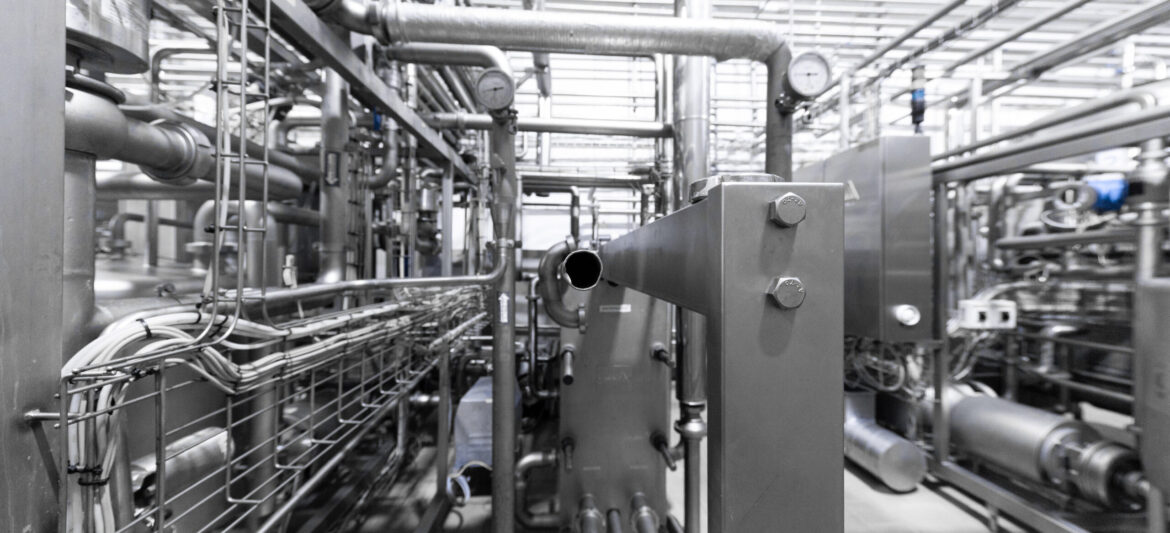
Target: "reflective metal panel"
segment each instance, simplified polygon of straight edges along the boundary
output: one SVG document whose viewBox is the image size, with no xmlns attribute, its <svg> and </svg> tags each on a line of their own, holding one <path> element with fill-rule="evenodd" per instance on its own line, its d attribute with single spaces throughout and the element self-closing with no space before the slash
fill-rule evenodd
<svg viewBox="0 0 1170 533">
<path fill-rule="evenodd" d="M 823 162 L 800 169 L 796 175 L 796 181 L 845 183 L 845 262 L 846 266 L 845 293 L 848 297 L 845 308 L 845 333 L 890 342 L 931 340 L 933 320 L 930 217 L 930 192 L 931 182 L 929 138 L 924 136 L 908 137 L 883 137 L 838 154 Z"/>
</svg>

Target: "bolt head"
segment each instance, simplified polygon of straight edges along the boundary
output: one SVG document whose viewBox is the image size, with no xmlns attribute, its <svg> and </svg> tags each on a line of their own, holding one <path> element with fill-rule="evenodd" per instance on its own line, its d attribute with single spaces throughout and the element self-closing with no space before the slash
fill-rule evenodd
<svg viewBox="0 0 1170 533">
<path fill-rule="evenodd" d="M 769 219 L 774 223 L 782 227 L 792 227 L 804 220 L 806 216 L 806 203 L 804 199 L 795 193 L 787 193 L 769 202 Z"/>
<path fill-rule="evenodd" d="M 802 282 L 798 278 L 788 277 L 778 277 L 773 279 L 768 288 L 767 292 L 775 304 L 784 309 L 794 309 L 801 306 L 806 296 L 806 292 Z"/>
</svg>

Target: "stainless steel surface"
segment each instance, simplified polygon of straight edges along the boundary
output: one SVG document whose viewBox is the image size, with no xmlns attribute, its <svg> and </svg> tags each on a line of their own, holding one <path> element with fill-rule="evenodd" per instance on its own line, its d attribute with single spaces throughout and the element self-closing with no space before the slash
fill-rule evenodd
<svg viewBox="0 0 1170 533">
<path fill-rule="evenodd" d="M 930 221 L 930 169 L 929 138 L 919 137 L 887 137 L 855 147 L 818 164 L 800 169 L 795 176 L 796 181 L 844 183 L 848 192 L 845 209 L 846 251 L 845 293 L 850 296 L 845 311 L 845 330 L 847 334 L 889 342 L 925 341 L 934 338 L 935 325 L 934 302 L 930 292 L 933 284 Z M 912 326 L 899 322 L 895 312 L 902 305 L 915 306 L 923 319 Z M 818 207 L 810 204 L 807 209 L 813 210 Z"/>
<path fill-rule="evenodd" d="M 666 311 L 668 304 L 635 291 L 602 283 L 590 292 L 586 311 L 589 326 L 575 343 L 579 356 L 573 358 L 572 385 L 560 387 L 560 418 L 558 435 L 574 441 L 572 468 L 559 469 L 557 492 L 562 502 L 578 501 L 588 493 L 600 509 L 628 509 L 634 493 L 645 492 L 649 506 L 661 514 L 666 512 L 665 464 L 650 440 L 653 434 L 670 434 L 670 369 L 650 357 L 654 344 L 668 342 L 670 329 Z M 574 505 L 562 505 L 560 512 L 560 524 L 571 525 L 578 510 Z"/>
<path fill-rule="evenodd" d="M 117 73 L 138 73 L 147 69 L 149 57 L 150 0 L 67 0 L 65 4 L 66 36 L 69 55 L 80 59 L 82 65 L 102 71 Z"/>
<path fill-rule="evenodd" d="M 70 333 L 60 324 L 65 301 L 63 271 L 64 220 L 69 214 L 64 210 L 65 172 L 63 70 L 65 47 L 46 43 L 65 43 L 65 12 L 57 2 L 33 2 L 12 10 L 0 20 L 0 31 L 15 48 L 0 57 L 0 69 L 11 75 L 0 76 L 0 89 L 8 103 L 0 109 L 0 122 L 9 126 L 0 129 L 0 157 L 5 163 L 0 179 L 8 191 L 5 208 L 0 210 L 0 254 L 5 264 L 0 270 L 0 283 L 5 289 L 0 301 L 0 352 L 0 412 L 5 420 L 0 428 L 4 451 L 0 456 L 0 497 L 7 509 L 0 518 L 0 531 L 51 531 L 57 527 L 57 473 L 52 456 L 42 451 L 56 435 L 49 424 L 29 428 L 20 416 L 30 409 L 55 410 L 53 401 L 63 345 Z"/>
<path fill-rule="evenodd" d="M 351 279 L 349 266 L 351 250 L 349 237 L 350 219 L 354 216 L 353 207 L 350 203 L 350 189 L 354 186 L 350 169 L 350 155 L 346 149 L 349 142 L 349 116 L 348 103 L 349 87 L 339 74 L 333 71 L 327 71 L 324 91 L 321 116 L 321 166 L 324 170 L 319 183 L 319 201 L 321 208 L 320 228 L 321 240 L 317 282 L 330 283 Z"/>
<path fill-rule="evenodd" d="M 1164 278 L 1141 280 L 1135 303 L 1135 351 L 1146 357 L 1144 373 L 1135 375 L 1135 392 L 1137 402 L 1143 406 L 1143 416 L 1141 457 L 1144 469 L 1152 484 L 1163 492 L 1170 492 L 1170 458 L 1163 452 L 1170 444 L 1170 393 L 1167 389 L 1170 384 L 1170 361 L 1165 352 L 1168 330 L 1160 319 L 1170 313 L 1170 284 Z"/>
<path fill-rule="evenodd" d="M 1099 440 L 1097 433 L 1084 423 L 1042 410 L 991 397 L 973 396 L 960 400 L 950 411 L 950 427 L 954 445 L 963 452 L 982 459 L 1016 474 L 1038 482 L 1059 482 L 1057 467 L 1049 461 L 1058 461 L 1059 447 L 1072 443 Z"/>
<path fill-rule="evenodd" d="M 516 124 L 517 130 L 528 132 L 568 133 L 658 138 L 672 136 L 673 129 L 670 124 L 657 122 L 623 121 L 538 117 L 518 117 Z M 426 123 L 437 129 L 461 129 L 484 130 L 490 129 L 492 120 L 491 115 L 455 113 L 433 113 L 422 116 Z"/>
<path fill-rule="evenodd" d="M 727 183 L 713 190 L 708 198 L 608 243 L 601 251 L 608 279 L 708 316 L 708 380 L 711 466 L 709 470 L 709 528 L 710 532 L 842 530 L 841 487 L 835 473 L 842 469 L 842 406 L 840 393 L 842 320 L 842 186 L 833 184 L 789 184 Z M 768 199 L 793 191 L 817 207 L 797 229 L 781 229 L 768 221 Z M 768 303 L 762 292 L 777 274 L 799 275 L 811 293 L 799 310 L 783 310 Z M 790 453 L 760 455 L 754 452 L 761 442 L 772 443 Z M 802 486 L 798 494 L 775 490 L 780 484 Z M 774 423 L 758 424 L 765 417 Z"/>
<path fill-rule="evenodd" d="M 347 43 L 340 38 L 303 3 L 272 2 L 273 25 L 292 37 L 297 44 L 304 47 L 311 55 L 324 61 L 348 82 L 363 101 L 375 106 L 393 118 L 417 140 L 420 146 L 436 152 L 444 159 L 451 162 L 462 177 L 472 176 L 472 172 L 459 157 L 454 147 L 450 146 L 439 134 L 424 123 L 414 110 L 409 107 L 370 69 L 352 52 Z M 261 2 L 265 0 L 248 0 L 252 2 Z"/>
</svg>

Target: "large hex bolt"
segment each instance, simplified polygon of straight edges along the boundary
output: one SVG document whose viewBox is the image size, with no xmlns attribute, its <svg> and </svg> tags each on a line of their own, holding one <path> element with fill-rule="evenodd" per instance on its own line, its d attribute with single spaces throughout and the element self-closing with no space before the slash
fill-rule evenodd
<svg viewBox="0 0 1170 533">
<path fill-rule="evenodd" d="M 800 307 L 805 299 L 806 293 L 803 283 L 798 278 L 790 277 L 778 277 L 773 279 L 768 288 L 767 293 L 778 306 L 783 309 L 794 309 Z"/>
<path fill-rule="evenodd" d="M 787 193 L 769 202 L 769 219 L 774 223 L 782 227 L 793 227 L 805 219 L 806 215 L 806 203 L 804 199 L 795 193 Z"/>
</svg>

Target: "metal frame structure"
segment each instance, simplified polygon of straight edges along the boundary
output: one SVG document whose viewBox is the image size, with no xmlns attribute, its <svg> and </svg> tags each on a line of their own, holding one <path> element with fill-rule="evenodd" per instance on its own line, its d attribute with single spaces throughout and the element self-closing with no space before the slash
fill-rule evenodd
<svg viewBox="0 0 1170 533">
<path fill-rule="evenodd" d="M 836 184 L 725 183 L 712 189 L 706 199 L 614 240 L 601 249 L 607 279 L 707 316 L 707 362 L 710 432 L 709 507 L 708 530 L 714 533 L 769 531 L 838 531 L 842 529 L 841 479 L 824 474 L 841 469 L 843 403 L 838 390 L 842 370 L 843 276 L 842 185 Z M 769 203 L 787 193 L 799 195 L 808 206 L 808 218 L 792 228 L 782 228 L 769 220 Z M 795 308 L 781 308 L 769 295 L 769 285 L 778 277 L 799 278 L 802 302 Z M 758 454 L 758 444 L 769 442 L 785 453 Z M 799 494 L 782 489 L 793 484 L 803 487 Z"/>
</svg>

